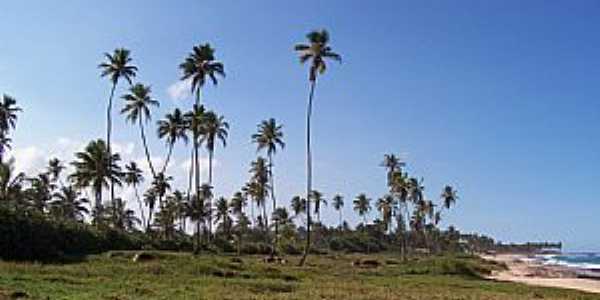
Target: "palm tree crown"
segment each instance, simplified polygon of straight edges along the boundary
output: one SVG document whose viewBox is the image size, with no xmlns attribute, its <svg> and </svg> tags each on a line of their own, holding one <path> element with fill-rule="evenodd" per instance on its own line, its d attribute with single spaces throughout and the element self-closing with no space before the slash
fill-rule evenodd
<svg viewBox="0 0 600 300">
<path fill-rule="evenodd" d="M 122 97 L 126 102 L 125 107 L 121 111 L 122 114 L 126 114 L 126 120 L 132 123 L 139 121 L 138 119 L 142 119 L 144 122 L 151 119 L 150 107 L 153 106 L 159 107 L 159 102 L 155 100 L 151 97 L 151 86 L 145 86 L 141 83 L 137 83 L 130 88 L 128 93 Z"/>
<path fill-rule="evenodd" d="M 276 153 L 278 147 L 282 149 L 286 146 L 283 139 L 282 125 L 277 125 L 275 118 L 270 118 L 272 119 L 262 121 L 258 126 L 258 133 L 252 135 L 252 139 L 257 145 L 257 149 L 258 151 L 266 149 L 268 155 L 272 155 Z"/>
<path fill-rule="evenodd" d="M 183 73 L 181 80 L 191 80 L 191 89 L 192 93 L 196 93 L 199 98 L 199 89 L 205 84 L 207 77 L 211 80 L 214 85 L 218 84 L 217 75 L 224 77 L 225 75 L 224 67 L 223 63 L 216 61 L 214 56 L 215 50 L 207 43 L 202 45 L 194 46 L 192 51 L 188 56 L 183 63 L 179 66 Z"/>
<path fill-rule="evenodd" d="M 326 59 L 330 59 L 341 62 L 341 56 L 333 51 L 331 47 L 328 45 L 329 41 L 329 32 L 323 29 L 319 31 L 313 31 L 307 34 L 308 44 L 298 44 L 294 47 L 299 53 L 300 62 L 304 63 L 311 60 L 309 76 L 309 81 L 316 81 L 317 74 L 323 74 L 326 70 L 327 66 L 326 63 Z"/>
<path fill-rule="evenodd" d="M 359 216 L 363 217 L 365 225 L 366 225 L 366 216 L 371 209 L 371 207 L 370 203 L 371 199 L 367 197 L 364 193 L 360 193 L 353 202 L 354 206 L 354 210 L 358 212 Z"/>
<path fill-rule="evenodd" d="M 130 56 L 130 51 L 124 48 L 118 48 L 114 50 L 113 54 L 105 53 L 106 62 L 100 63 L 98 67 L 102 70 L 101 77 L 108 77 L 112 83 L 116 85 L 116 84 L 120 78 L 124 78 L 130 85 L 132 82 L 132 80 L 136 75 L 138 68 L 130 64 L 132 60 Z"/>
</svg>

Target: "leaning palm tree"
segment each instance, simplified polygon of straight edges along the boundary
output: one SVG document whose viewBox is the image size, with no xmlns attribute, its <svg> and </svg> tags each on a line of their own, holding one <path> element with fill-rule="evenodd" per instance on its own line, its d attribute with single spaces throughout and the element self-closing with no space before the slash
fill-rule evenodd
<svg viewBox="0 0 600 300">
<path fill-rule="evenodd" d="M 116 87 L 120 79 L 123 78 L 131 85 L 132 83 L 132 79 L 136 76 L 137 68 L 136 66 L 131 65 L 132 60 L 130 56 L 130 51 L 124 48 L 116 48 L 112 55 L 108 53 L 104 53 L 106 61 L 99 64 L 98 66 L 101 70 L 101 77 L 108 77 L 110 81 L 111 85 L 110 95 L 108 101 L 106 117 L 106 124 L 107 128 L 106 137 L 108 155 L 106 156 L 109 158 L 108 165 L 113 165 L 110 161 L 112 156 L 111 145 L 112 123 L 112 104 Z M 114 206 L 114 183 L 110 182 L 110 187 L 111 202 Z"/>
<path fill-rule="evenodd" d="M 339 220 L 340 228 L 342 228 L 343 220 L 342 215 L 342 211 L 344 204 L 343 196 L 339 194 L 336 194 L 332 199 L 333 204 L 332 202 L 333 207 L 339 214 Z"/>
<path fill-rule="evenodd" d="M 371 199 L 367 197 L 364 193 L 360 193 L 357 197 L 353 202 L 354 206 L 354 210 L 359 214 L 359 216 L 363 217 L 363 225 L 366 225 L 367 223 L 366 217 L 370 210 L 371 210 L 371 206 L 370 203 Z"/>
<path fill-rule="evenodd" d="M 151 119 L 150 107 L 153 106 L 159 107 L 159 102 L 155 100 L 151 97 L 151 90 L 150 86 L 145 86 L 141 83 L 137 83 L 131 87 L 128 94 L 126 94 L 122 97 L 126 102 L 125 107 L 121 110 L 121 114 L 127 114 L 125 119 L 133 124 L 137 122 L 139 126 L 141 139 L 143 144 L 146 157 L 152 176 L 155 178 L 157 174 L 152 163 L 151 158 L 147 144 L 144 127 L 144 123 Z"/>
<path fill-rule="evenodd" d="M 142 224 L 147 224 L 144 210 L 142 200 L 139 195 L 138 186 L 144 181 L 143 172 L 137 165 L 137 163 L 132 160 L 129 164 L 125 165 L 125 172 L 123 177 L 123 181 L 129 186 L 133 187 L 134 189 L 136 200 L 137 200 L 140 212 Z"/>
<path fill-rule="evenodd" d="M 161 173 L 165 172 L 168 166 L 172 153 L 175 143 L 179 140 L 183 140 L 187 145 L 188 138 L 186 130 L 186 121 L 183 114 L 179 108 L 176 108 L 173 113 L 169 113 L 165 115 L 165 119 L 157 121 L 158 128 L 157 131 L 159 138 L 165 138 L 168 148 L 168 153 L 166 159 L 162 168 Z"/>
<path fill-rule="evenodd" d="M 118 153 L 112 154 L 110 160 L 108 157 L 107 144 L 101 139 L 92 141 L 86 146 L 84 150 L 75 154 L 76 160 L 71 163 L 75 168 L 75 172 L 70 175 L 70 179 L 74 181 L 76 186 L 80 188 L 85 188 L 89 187 L 93 190 L 95 199 L 95 210 L 99 213 L 102 209 L 102 191 L 104 187 L 110 187 L 110 183 L 114 183 L 121 186 L 121 169 L 118 164 L 120 157 Z"/>
<path fill-rule="evenodd" d="M 277 151 L 278 147 L 282 149 L 286 146 L 283 139 L 282 125 L 277 124 L 274 118 L 262 121 L 258 126 L 258 132 L 252 135 L 252 141 L 257 144 L 257 151 L 266 150 L 269 161 L 269 175 L 271 191 L 270 191 L 273 208 L 271 208 L 275 211 L 277 204 L 275 194 L 274 185 L 273 162 L 273 156 Z M 275 223 L 275 236 L 278 237 L 278 223 Z"/>
<path fill-rule="evenodd" d="M 0 162 L 2 162 L 5 151 L 8 148 L 10 148 L 10 138 L 8 138 L 9 131 L 16 127 L 17 115 L 21 110 L 16 104 L 16 100 L 12 97 L 7 95 L 3 95 L 0 104 L 0 135 L 1 139 L 0 148 Z"/>
<path fill-rule="evenodd" d="M 310 89 L 308 99 L 306 119 L 306 153 L 307 175 L 306 198 L 308 199 L 312 190 L 312 163 L 311 144 L 310 142 L 312 105 L 315 87 L 318 74 L 323 74 L 326 70 L 326 59 L 332 59 L 341 62 L 341 56 L 333 51 L 329 44 L 329 33 L 325 30 L 313 31 L 307 34 L 308 44 L 297 44 L 294 48 L 299 54 L 300 62 L 305 63 L 310 61 L 309 76 L 309 81 Z M 310 246 L 310 200 L 307 203 L 307 234 L 306 245 L 302 259 L 300 261 L 300 265 L 303 265 L 309 252 Z"/>
</svg>

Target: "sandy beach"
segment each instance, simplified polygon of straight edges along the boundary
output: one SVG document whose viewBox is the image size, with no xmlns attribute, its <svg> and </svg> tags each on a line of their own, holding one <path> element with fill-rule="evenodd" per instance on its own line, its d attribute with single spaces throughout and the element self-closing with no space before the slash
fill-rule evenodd
<svg viewBox="0 0 600 300">
<path fill-rule="evenodd" d="M 482 255 L 482 258 L 506 264 L 508 270 L 493 273 L 493 274 L 487 278 L 495 280 L 516 282 L 531 285 L 572 289 L 595 293 L 600 293 L 600 280 L 580 278 L 579 279 L 574 271 L 568 268 L 559 266 L 550 266 L 541 264 L 527 257 L 527 255 L 517 254 L 500 254 L 498 255 Z"/>
</svg>

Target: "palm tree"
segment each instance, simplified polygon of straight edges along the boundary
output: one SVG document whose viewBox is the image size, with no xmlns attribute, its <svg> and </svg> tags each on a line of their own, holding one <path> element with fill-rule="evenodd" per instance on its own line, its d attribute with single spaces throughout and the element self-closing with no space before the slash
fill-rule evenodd
<svg viewBox="0 0 600 300">
<path fill-rule="evenodd" d="M 6 148 L 10 148 L 10 143 L 11 139 L 8 136 L 9 131 L 15 128 L 17 119 L 18 118 L 17 113 L 23 111 L 16 104 L 16 100 L 12 97 L 7 95 L 3 95 L 0 104 L 0 136 L 2 137 L 0 145 L 0 162 L 2 162 L 5 151 Z"/>
<path fill-rule="evenodd" d="M 112 165 L 111 159 L 112 157 L 111 145 L 112 123 L 112 104 L 116 87 L 120 79 L 123 78 L 131 85 L 132 83 L 132 79 L 136 76 L 137 68 L 136 66 L 131 65 L 132 60 L 130 56 L 130 51 L 124 48 L 116 48 L 112 55 L 108 53 L 104 53 L 106 61 L 99 64 L 98 68 L 101 68 L 101 77 L 108 77 L 112 86 L 111 85 L 110 95 L 108 101 L 106 117 L 106 122 L 107 130 L 106 134 L 108 165 Z M 110 187 L 111 202 L 114 206 L 114 184 L 111 180 Z"/>
<path fill-rule="evenodd" d="M 11 204 L 18 206 L 18 200 L 23 198 L 22 193 L 23 183 L 26 177 L 23 172 L 16 173 L 14 165 L 15 160 L 16 159 L 12 158 L 5 162 L 0 162 L 0 206 L 7 206 Z"/>
<path fill-rule="evenodd" d="M 313 190 L 310 197 L 311 201 L 313 201 L 315 205 L 314 212 L 317 216 L 317 220 L 319 224 L 321 222 L 320 217 L 321 205 L 322 205 L 326 206 L 327 204 L 326 200 L 323 198 L 323 194 L 317 190 Z"/>
<path fill-rule="evenodd" d="M 401 161 L 395 154 L 384 154 L 384 159 L 381 165 L 387 169 L 387 179 L 388 187 L 392 188 L 391 187 L 393 174 L 397 172 L 401 172 L 402 168 L 405 166 L 405 162 Z"/>
<path fill-rule="evenodd" d="M 77 160 L 71 163 L 75 168 L 75 173 L 69 176 L 74 181 L 77 187 L 85 188 L 89 187 L 93 189 L 95 200 L 95 210 L 100 211 L 102 207 L 102 191 L 103 187 L 109 187 L 110 182 L 121 186 L 121 169 L 118 164 L 120 157 L 118 153 L 112 154 L 110 160 L 108 157 L 107 145 L 102 139 L 91 141 L 84 150 L 75 154 Z"/>
<path fill-rule="evenodd" d="M 387 193 L 384 197 L 378 199 L 376 206 L 378 211 L 380 212 L 382 221 L 385 226 L 385 230 L 388 231 L 391 227 L 393 212 L 395 205 L 395 200 L 393 196 Z"/>
<path fill-rule="evenodd" d="M 46 212 L 50 201 L 52 198 L 52 192 L 55 187 L 51 181 L 49 175 L 45 173 L 41 173 L 34 177 L 27 179 L 30 183 L 30 187 L 26 191 L 27 198 L 28 198 L 33 209 L 38 212 L 42 214 Z"/>
<path fill-rule="evenodd" d="M 370 203 L 371 199 L 367 197 L 364 193 L 360 193 L 353 202 L 354 206 L 354 210 L 358 212 L 359 216 L 363 217 L 363 224 L 365 225 L 367 224 L 366 217 L 370 210 L 371 210 L 371 206 Z"/>
<path fill-rule="evenodd" d="M 121 110 L 121 114 L 127 114 L 126 120 L 131 122 L 133 124 L 138 123 L 140 130 L 141 139 L 143 144 L 146 157 L 152 176 L 156 177 L 156 173 L 152 163 L 146 139 L 144 127 L 144 123 L 151 119 L 150 107 L 153 106 L 159 107 L 159 102 L 150 97 L 151 90 L 150 86 L 145 86 L 139 82 L 129 89 L 129 93 L 121 97 L 126 101 L 125 107 Z"/>
<path fill-rule="evenodd" d="M 247 200 L 243 192 L 239 191 L 233 195 L 233 196 L 230 201 L 230 206 L 233 214 L 239 217 L 240 215 L 244 213 L 244 208 L 247 204 Z"/>
<path fill-rule="evenodd" d="M 147 224 L 144 210 L 142 200 L 139 195 L 138 186 L 144 181 L 143 172 L 137 165 L 137 163 L 132 160 L 129 164 L 125 165 L 125 171 L 124 175 L 123 180 L 128 186 L 133 186 L 136 198 L 138 203 L 141 216 L 142 220 L 142 224 Z"/>
<path fill-rule="evenodd" d="M 215 147 L 215 143 L 217 140 L 221 142 L 224 148 L 226 145 L 226 141 L 228 134 L 229 124 L 225 121 L 223 116 L 219 116 L 210 110 L 204 116 L 204 121 L 202 122 L 200 144 L 205 143 L 209 156 L 209 173 L 208 184 L 212 186 L 212 180 L 213 168 L 212 169 Z M 212 216 L 209 216 L 209 233 L 212 234 Z M 212 200 L 207 204 L 212 208 Z"/>
<path fill-rule="evenodd" d="M 299 196 L 294 196 L 291 201 L 292 212 L 293 211 L 294 212 L 294 216 L 297 217 L 306 212 L 306 200 L 303 198 Z"/>
<path fill-rule="evenodd" d="M 340 228 L 342 228 L 343 219 L 342 218 L 342 211 L 344 204 L 343 196 L 339 194 L 336 194 L 332 199 L 334 209 L 339 212 L 339 218 Z"/>
<path fill-rule="evenodd" d="M 262 121 L 258 126 L 258 132 L 252 135 L 253 142 L 257 144 L 257 151 L 266 150 L 269 161 L 269 173 L 271 192 L 270 190 L 273 207 L 274 212 L 277 206 L 274 188 L 273 159 L 273 155 L 277 152 L 278 147 L 282 149 L 286 146 L 283 139 L 282 125 L 277 124 L 274 118 L 271 119 Z M 278 223 L 275 223 L 275 236 L 278 237 Z"/>
<path fill-rule="evenodd" d="M 179 140 L 183 140 L 187 145 L 188 137 L 186 131 L 186 121 L 183 114 L 180 109 L 176 108 L 173 112 L 166 114 L 165 119 L 157 121 L 158 128 L 157 131 L 159 138 L 165 138 L 168 148 L 168 153 L 164 164 L 162 168 L 161 173 L 165 172 L 168 166 L 172 153 L 175 143 Z"/>
<path fill-rule="evenodd" d="M 57 158 L 53 158 L 49 160 L 47 168 L 47 173 L 51 175 L 51 180 L 55 182 L 60 181 L 60 176 L 65 167 L 61 161 Z M 62 186 L 62 181 L 61 184 Z"/>
<path fill-rule="evenodd" d="M 456 190 L 451 186 L 447 185 L 444 188 L 442 193 L 440 197 L 441 197 L 443 201 L 443 205 L 446 209 L 450 209 L 452 205 L 456 204 L 455 203 L 458 198 Z"/>
<path fill-rule="evenodd" d="M 312 159 L 310 137 L 312 105 L 315 87 L 318 74 L 323 74 L 326 70 L 326 59 L 332 59 L 341 62 L 341 56 L 333 51 L 329 45 L 329 33 L 325 30 L 313 31 L 307 34 L 308 44 L 297 44 L 294 48 L 299 54 L 300 62 L 303 63 L 310 61 L 309 76 L 309 81 L 310 89 L 308 99 L 306 119 L 306 153 L 307 175 L 306 198 L 308 199 L 312 190 Z M 303 256 L 300 262 L 301 267 L 304 264 L 310 248 L 310 200 L 307 203 L 307 234 L 306 245 Z"/>
<path fill-rule="evenodd" d="M 233 221 L 230 215 L 230 209 L 229 211 L 230 206 L 226 198 L 221 197 L 216 201 L 215 214 L 215 223 L 221 223 L 224 234 L 227 239 L 231 233 L 231 229 Z"/>
<path fill-rule="evenodd" d="M 179 190 L 175 190 L 168 196 L 167 197 L 168 202 L 172 203 L 175 207 L 175 214 L 178 221 L 179 219 L 180 229 L 181 232 L 185 232 L 185 213 L 186 203 L 184 198 L 184 194 L 180 191 Z"/>
<path fill-rule="evenodd" d="M 190 80 L 191 93 L 195 94 L 196 98 L 192 113 L 196 116 L 198 120 L 202 120 L 200 111 L 204 112 L 204 108 L 201 105 L 201 90 L 208 78 L 216 86 L 218 83 L 217 76 L 225 77 L 224 64 L 215 59 L 215 49 L 211 47 L 209 43 L 194 46 L 191 53 L 186 58 L 179 66 L 182 72 L 181 80 Z M 192 151 L 192 163 L 195 169 L 196 185 L 196 193 L 198 193 L 200 188 L 200 164 L 198 152 L 199 145 L 200 131 L 201 125 L 190 123 L 189 125 L 192 132 L 194 147 Z M 190 166 L 190 174 L 193 174 L 193 168 Z M 190 177 L 191 184 L 191 176 Z"/>
<path fill-rule="evenodd" d="M 59 217 L 66 220 L 77 221 L 82 221 L 89 212 L 86 206 L 89 202 L 89 200 L 85 198 L 81 198 L 79 192 L 72 186 L 62 186 L 59 191 L 54 193 L 52 197 L 56 200 L 51 203 L 51 205 L 58 214 Z"/>
<path fill-rule="evenodd" d="M 258 205 L 262 207 L 263 212 L 262 217 L 264 223 L 265 235 L 268 235 L 268 219 L 266 211 L 265 199 L 268 197 L 269 191 L 269 183 L 268 168 L 266 160 L 262 157 L 258 157 L 255 161 L 251 163 L 251 167 L 250 172 L 252 176 L 250 184 L 248 187 L 250 195 L 252 195 Z"/>
<path fill-rule="evenodd" d="M 195 255 L 199 253 L 201 245 L 200 244 L 200 234 L 201 224 L 204 223 L 205 219 L 208 215 L 212 213 L 208 207 L 204 204 L 213 197 L 212 191 L 212 187 L 207 184 L 203 184 L 200 189 L 200 193 L 193 195 L 192 199 L 188 202 L 188 206 L 186 210 L 188 216 L 191 220 L 196 222 L 196 243 L 194 251 Z"/>
</svg>

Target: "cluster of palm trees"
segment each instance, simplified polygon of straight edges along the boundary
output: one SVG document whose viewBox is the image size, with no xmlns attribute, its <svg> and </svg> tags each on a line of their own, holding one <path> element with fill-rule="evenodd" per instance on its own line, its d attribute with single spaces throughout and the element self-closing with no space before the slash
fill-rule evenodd
<svg viewBox="0 0 600 300">
<path fill-rule="evenodd" d="M 239 250 L 246 234 L 251 228 L 259 230 L 274 253 L 280 238 L 295 232 L 293 219 L 304 226 L 304 250 L 300 265 L 304 264 L 311 247 L 311 229 L 314 224 L 321 226 L 321 213 L 328 204 L 323 194 L 312 187 L 311 118 L 317 78 L 326 71 L 328 59 L 341 62 L 341 56 L 331 49 L 327 30 L 309 32 L 308 43 L 295 45 L 301 63 L 309 63 L 308 81 L 309 87 L 306 116 L 306 195 L 291 198 L 292 217 L 286 208 L 277 202 L 275 190 L 275 154 L 285 148 L 283 126 L 273 118 L 261 121 L 251 139 L 256 145 L 258 157 L 251 162 L 248 182 L 229 199 L 220 196 L 213 203 L 213 161 L 217 145 L 227 146 L 229 125 L 224 116 L 208 109 L 202 102 L 202 91 L 207 82 L 215 86 L 225 75 L 224 64 L 216 59 L 214 49 L 208 43 L 195 46 L 179 67 L 182 81 L 189 83 L 194 100 L 188 111 L 176 108 L 156 122 L 156 136 L 165 142 L 166 154 L 161 166 L 153 159 L 148 146 L 147 124 L 152 120 L 152 110 L 161 104 L 153 96 L 150 86 L 134 81 L 140 69 L 135 66 L 129 50 L 122 48 L 115 49 L 113 53 L 105 53 L 105 62 L 99 64 L 101 76 L 109 79 L 110 89 L 106 114 L 106 139 L 92 140 L 83 151 L 75 153 L 74 172 L 62 177 L 66 165 L 57 159 L 50 160 L 47 170 L 31 178 L 15 173 L 12 161 L 3 164 L 3 154 L 10 145 L 9 131 L 14 130 L 19 110 L 14 99 L 5 95 L 0 104 L 0 203 L 11 203 L 15 209 L 36 211 L 57 218 L 80 222 L 90 213 L 93 224 L 129 230 L 141 230 L 151 233 L 158 233 L 168 240 L 178 234 L 186 234 L 188 219 L 195 225 L 195 252 L 210 243 L 218 232 L 224 240 L 235 240 Z M 439 223 L 443 209 L 437 210 L 435 204 L 424 197 L 422 181 L 403 172 L 405 164 L 392 154 L 385 156 L 383 165 L 387 170 L 387 193 L 376 201 L 375 206 L 381 216 L 373 222 L 383 225 L 386 232 L 392 232 L 395 217 L 397 232 L 405 237 L 408 226 L 414 231 L 425 233 Z M 120 154 L 113 151 L 111 142 L 113 110 L 116 103 L 126 121 L 137 127 L 143 147 L 148 173 L 134 161 L 123 163 Z M 191 146 L 186 191 L 172 187 L 173 177 L 167 173 L 177 143 Z M 367 226 L 372 199 L 361 193 L 353 201 L 353 208 L 363 220 L 363 226 Z M 129 208 L 124 199 L 115 195 L 115 187 L 133 187 L 138 214 Z M 344 198 L 340 193 L 331 198 L 332 207 L 339 213 L 339 228 L 347 227 L 343 214 Z M 442 192 L 443 208 L 449 209 L 457 199 L 456 191 L 448 185 Z M 203 148 L 208 156 L 208 178 L 202 181 L 200 157 Z M 114 102 L 121 82 L 126 82 L 120 104 Z M 139 189 L 147 179 L 149 186 L 143 193 Z M 109 189 L 109 201 L 105 203 L 103 193 Z M 94 203 L 90 212 L 86 207 L 90 201 Z M 15 199 L 27 199 L 23 204 Z M 255 217 L 255 205 L 259 213 Z"/>
</svg>

